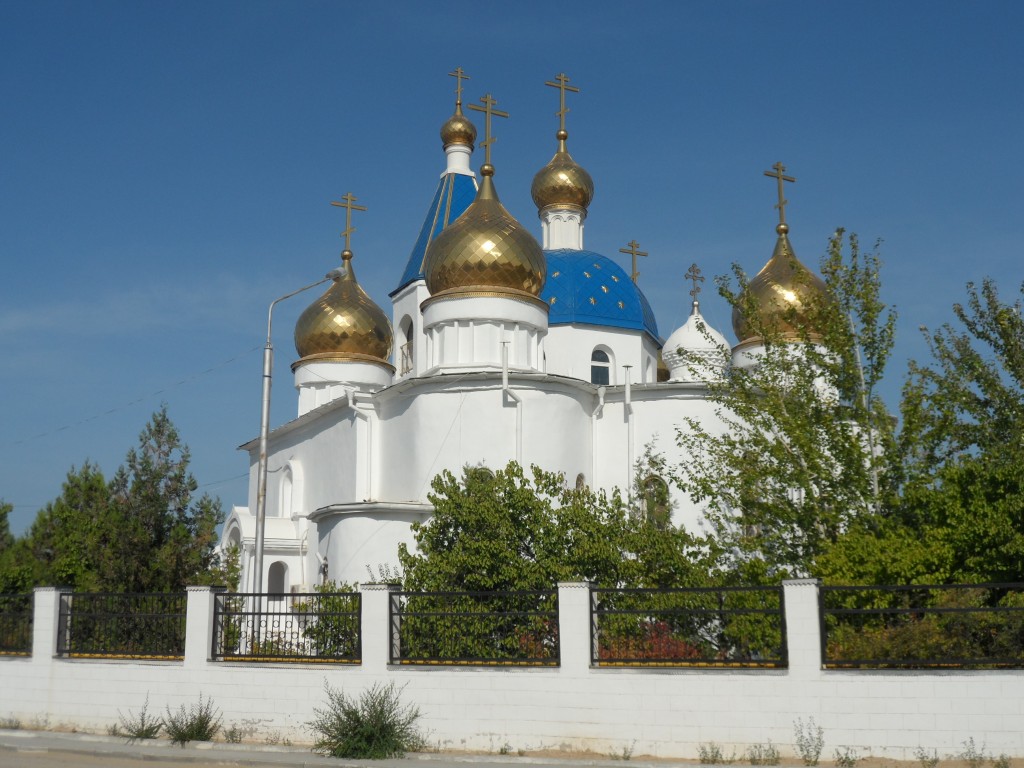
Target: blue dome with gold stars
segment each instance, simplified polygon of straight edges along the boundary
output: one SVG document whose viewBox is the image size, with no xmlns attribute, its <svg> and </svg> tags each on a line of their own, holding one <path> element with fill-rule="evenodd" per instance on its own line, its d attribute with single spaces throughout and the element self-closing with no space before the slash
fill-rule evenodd
<svg viewBox="0 0 1024 768">
<path fill-rule="evenodd" d="M 646 331 L 660 347 L 661 343 L 654 314 L 645 296 L 623 268 L 607 257 L 592 251 L 560 249 L 545 251 L 547 263 L 547 279 L 540 297 L 549 306 L 549 325 L 574 323 Z"/>
</svg>

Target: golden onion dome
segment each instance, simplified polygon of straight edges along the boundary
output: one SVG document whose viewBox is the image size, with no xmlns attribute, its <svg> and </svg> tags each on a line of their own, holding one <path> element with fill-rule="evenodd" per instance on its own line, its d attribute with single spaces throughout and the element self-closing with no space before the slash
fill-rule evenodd
<svg viewBox="0 0 1024 768">
<path fill-rule="evenodd" d="M 296 350 L 300 357 L 298 364 L 314 360 L 345 361 L 387 362 L 392 350 L 393 332 L 387 316 L 369 297 L 357 282 L 352 265 L 352 251 L 346 250 L 341 253 L 345 269 L 342 276 L 334 280 L 326 292 L 303 311 L 295 326 L 294 339 Z"/>
<path fill-rule="evenodd" d="M 536 173 L 531 186 L 531 194 L 538 210 L 554 207 L 587 209 L 594 196 L 594 186 L 592 178 L 584 168 L 576 163 L 566 149 L 567 131 L 559 130 L 556 135 L 559 143 L 557 151 L 549 163 Z"/>
<path fill-rule="evenodd" d="M 493 166 L 485 163 L 481 168 L 482 181 L 474 201 L 459 218 L 442 231 L 429 245 L 424 258 L 424 273 L 427 286 L 433 298 L 443 294 L 497 294 L 531 298 L 539 296 L 546 277 L 546 261 L 540 244 L 500 203 L 492 180 Z"/>
<path fill-rule="evenodd" d="M 817 329 L 810 327 L 809 310 L 828 302 L 828 292 L 824 281 L 805 266 L 797 259 L 788 238 L 788 226 L 780 223 L 776 228 L 779 236 L 772 256 L 762 269 L 748 284 L 741 299 L 741 305 L 751 301 L 756 307 L 756 322 L 751 323 L 738 306 L 734 307 L 732 319 L 734 332 L 741 343 L 757 339 L 759 335 L 753 328 L 770 328 L 780 333 L 783 338 L 800 338 L 803 332 L 812 337 L 818 336 Z"/>
<path fill-rule="evenodd" d="M 477 131 L 474 125 L 464 114 L 461 107 L 461 102 L 457 102 L 455 112 L 451 117 L 442 124 L 440 131 L 440 136 L 444 147 L 457 144 L 468 145 L 471 151 L 473 149 L 477 135 Z"/>
</svg>

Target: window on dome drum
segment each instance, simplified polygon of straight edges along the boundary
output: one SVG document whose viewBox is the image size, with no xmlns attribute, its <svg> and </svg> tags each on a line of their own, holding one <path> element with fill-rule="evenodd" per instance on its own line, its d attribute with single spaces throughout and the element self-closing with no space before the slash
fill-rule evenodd
<svg viewBox="0 0 1024 768">
<path fill-rule="evenodd" d="M 656 475 L 647 475 L 642 484 L 642 498 L 647 521 L 658 528 L 663 529 L 669 524 L 671 515 L 671 500 L 668 485 L 662 478 Z"/>
<path fill-rule="evenodd" d="M 600 349 L 595 349 L 592 354 L 591 361 L 591 383 L 598 385 L 610 385 L 610 371 L 611 367 L 610 360 L 608 353 Z"/>
<path fill-rule="evenodd" d="M 404 340 L 399 349 L 399 371 L 401 375 L 405 375 L 411 372 L 413 368 L 413 328 L 412 321 L 407 315 L 402 321 L 400 327 Z"/>
</svg>

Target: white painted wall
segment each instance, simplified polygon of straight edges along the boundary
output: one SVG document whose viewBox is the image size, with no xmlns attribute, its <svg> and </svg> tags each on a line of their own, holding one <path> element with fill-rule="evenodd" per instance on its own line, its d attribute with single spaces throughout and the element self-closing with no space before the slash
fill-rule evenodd
<svg viewBox="0 0 1024 768">
<path fill-rule="evenodd" d="M 772 740 L 784 757 L 793 758 L 793 720 L 811 717 L 824 728 L 826 760 L 838 745 L 878 757 L 910 760 L 919 746 L 943 756 L 959 752 L 968 737 L 994 754 L 1024 757 L 1024 671 L 833 671 L 821 669 L 815 582 L 806 580 L 786 583 L 786 618 L 791 665 L 789 670 L 591 668 L 589 664 L 588 592 L 582 585 L 558 585 L 563 660 L 559 668 L 449 667 L 392 667 L 387 664 L 387 586 L 363 586 L 363 665 L 348 667 L 308 664 L 257 664 L 208 661 L 213 595 L 205 588 L 190 588 L 185 662 L 151 662 L 54 659 L 57 591 L 38 589 L 32 658 L 0 657 L 0 715 L 28 722 L 45 719 L 51 725 L 103 732 L 122 712 L 137 711 L 148 697 L 152 712 L 196 702 L 200 694 L 211 697 L 229 725 L 251 719 L 297 743 L 309 743 L 310 735 L 304 727 L 324 700 L 324 681 L 355 695 L 375 683 L 393 681 L 404 687 L 402 697 L 422 709 L 422 728 L 444 749 L 496 750 L 506 742 L 514 749 L 587 749 L 606 754 L 632 748 L 635 756 L 696 758 L 699 745 L 714 741 L 728 753 Z"/>
</svg>

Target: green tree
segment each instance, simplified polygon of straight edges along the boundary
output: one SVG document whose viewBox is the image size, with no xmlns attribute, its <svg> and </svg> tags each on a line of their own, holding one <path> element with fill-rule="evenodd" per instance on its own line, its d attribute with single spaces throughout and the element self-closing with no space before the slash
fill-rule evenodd
<svg viewBox="0 0 1024 768">
<path fill-rule="evenodd" d="M 953 311 L 960 328 L 947 323 L 935 332 L 926 331 L 932 359 L 928 364 L 912 363 L 901 401 L 902 428 L 897 445 L 899 460 L 891 468 L 899 477 L 901 493 L 884 520 L 861 521 L 819 565 L 823 575 L 877 583 L 1024 581 L 1024 325 L 1020 299 L 1011 304 L 1000 299 L 995 283 L 987 279 L 979 287 L 968 283 L 966 304 L 954 304 Z"/>
<path fill-rule="evenodd" d="M 706 554 L 700 543 L 684 531 L 669 525 L 659 527 L 649 524 L 643 516 L 631 513 L 619 495 L 568 487 L 562 475 L 532 467 L 529 477 L 515 461 L 495 473 L 468 469 L 460 480 L 447 471 L 434 478 L 430 499 L 435 511 L 429 522 L 412 525 L 418 551 L 412 553 L 403 545 L 398 552 L 407 590 L 550 590 L 559 581 L 588 580 L 604 586 L 685 586 L 703 583 L 707 577 Z"/>
<path fill-rule="evenodd" d="M 814 563 L 858 518 L 877 514 L 891 497 L 892 421 L 876 392 L 892 348 L 895 317 L 880 300 L 880 260 L 877 249 L 862 251 L 856 236 L 837 230 L 820 265 L 827 291 L 800 304 L 790 303 L 777 315 L 759 313 L 742 270 L 734 265 L 734 279 L 719 278 L 719 291 L 746 320 L 751 334 L 760 337 L 764 345 L 756 366 L 732 369 L 723 381 L 709 385 L 709 394 L 722 428 L 691 417 L 678 430 L 677 441 L 689 457 L 677 470 L 675 482 L 704 508 L 713 537 L 723 552 L 726 566 L 749 582 L 810 573 Z M 812 277 L 788 250 L 786 254 L 799 282 L 809 283 Z"/>
<path fill-rule="evenodd" d="M 153 415 L 140 436 L 139 445 L 129 451 L 125 463 L 108 484 L 99 468 L 89 462 L 67 474 L 60 496 L 41 510 L 27 533 L 0 555 L 0 588 L 25 589 L 38 585 L 67 586 L 80 591 L 153 592 L 180 590 L 203 579 L 218 562 L 214 552 L 217 529 L 223 518 L 219 502 L 205 495 L 198 499 L 192 498 L 198 484 L 188 470 L 189 454 L 163 407 Z M 221 564 L 229 576 L 230 562 Z"/>
</svg>

